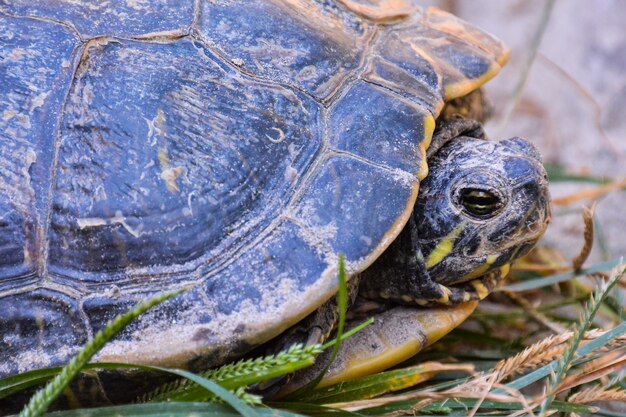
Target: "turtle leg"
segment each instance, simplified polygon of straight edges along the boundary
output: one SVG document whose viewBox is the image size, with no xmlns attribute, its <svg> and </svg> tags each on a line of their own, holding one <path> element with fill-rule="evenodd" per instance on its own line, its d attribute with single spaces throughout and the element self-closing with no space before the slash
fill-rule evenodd
<svg viewBox="0 0 626 417">
<path fill-rule="evenodd" d="M 333 297 L 304 319 L 299 322 L 273 341 L 271 350 L 275 353 L 286 350 L 291 346 L 298 343 L 308 346 L 326 341 L 334 329 L 338 321 L 339 314 L 337 297 Z M 347 283 L 348 297 L 348 306 L 350 307 L 354 302 L 359 290 L 359 276 L 351 278 Z"/>
<path fill-rule="evenodd" d="M 359 296 L 349 311 L 351 319 L 346 325 L 346 331 L 362 323 L 365 317 L 374 317 L 374 323 L 366 327 L 342 342 L 341 349 L 317 387 L 323 387 L 384 371 L 409 359 L 428 346 L 435 342 L 465 321 L 478 305 L 478 299 L 484 297 L 506 274 L 506 270 L 498 269 L 467 283 L 467 287 L 480 286 L 474 291 L 454 288 L 450 290 L 435 283 L 420 286 L 425 292 L 414 295 L 415 299 L 408 303 L 406 294 L 398 296 L 406 304 L 414 304 L 416 299 L 430 308 L 421 308 L 414 305 L 399 305 L 388 301 L 384 303 L 371 302 Z M 331 353 L 328 349 L 318 357 L 314 365 L 296 373 L 287 379 L 283 379 L 270 396 L 276 398 L 284 397 L 315 379 L 331 360 Z M 382 293 L 387 300 L 394 298 L 388 291 Z M 468 294 L 472 294 L 472 301 L 461 302 Z M 446 290 L 448 295 L 438 299 Z M 424 266 L 419 259 L 415 264 Z"/>
<path fill-rule="evenodd" d="M 335 328 L 339 317 L 338 302 L 337 297 L 333 297 L 319 307 L 312 313 L 282 334 L 270 342 L 269 346 L 265 351 L 266 355 L 274 354 L 287 350 L 292 346 L 296 344 L 302 344 L 306 346 L 322 343 L 327 340 Z M 258 392 L 267 398 L 273 397 L 286 386 L 290 384 L 294 374 L 288 375 L 276 378 L 255 385 L 252 389 Z M 348 300 L 348 307 L 350 308 L 357 296 L 359 289 L 359 277 L 355 276 L 350 278 L 347 284 Z"/>
<path fill-rule="evenodd" d="M 381 299 L 404 304 L 417 304 L 421 305 L 442 304 L 448 304 L 449 291 L 446 287 L 437 283 L 431 279 L 422 253 L 419 246 L 418 238 L 418 229 L 415 217 L 411 216 L 405 227 L 399 236 L 379 258 L 376 262 L 361 274 L 360 289 L 360 295 L 369 299 Z"/>
<path fill-rule="evenodd" d="M 382 300 L 397 304 L 429 306 L 456 304 L 474 300 L 481 300 L 500 284 L 508 272 L 508 264 L 490 271 L 474 279 L 450 287 L 440 284 L 432 279 L 427 268 L 427 264 L 421 251 L 418 238 L 417 218 L 411 216 L 401 234 L 379 258 L 376 262 L 361 274 L 360 281 L 359 295 L 367 299 Z M 446 246 L 445 239 L 440 244 Z"/>
</svg>

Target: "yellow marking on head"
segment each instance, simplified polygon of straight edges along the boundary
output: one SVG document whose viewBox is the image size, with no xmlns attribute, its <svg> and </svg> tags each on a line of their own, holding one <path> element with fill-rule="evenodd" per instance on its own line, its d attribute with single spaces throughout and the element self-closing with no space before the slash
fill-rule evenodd
<svg viewBox="0 0 626 417">
<path fill-rule="evenodd" d="M 470 281 L 470 284 L 474 287 L 479 298 L 480 300 L 484 299 L 488 294 L 489 296 L 489 291 L 480 280 L 477 279 L 475 280 Z"/>
<path fill-rule="evenodd" d="M 504 264 L 500 269 L 502 278 L 506 277 L 509 274 L 510 270 L 510 264 Z"/>
<path fill-rule="evenodd" d="M 480 276 L 484 275 L 490 266 L 490 264 L 486 263 L 481 265 L 469 273 L 464 276 L 463 275 L 462 281 L 466 281 L 471 280 Z"/>
<path fill-rule="evenodd" d="M 454 246 L 454 242 L 459 235 L 465 225 L 465 222 L 463 222 L 458 225 L 446 236 L 441 240 L 429 255 L 425 262 L 426 268 L 429 269 L 440 263 L 452 250 Z"/>
<path fill-rule="evenodd" d="M 499 255 L 489 255 L 486 259 L 485 263 L 475 269 L 469 273 L 462 277 L 461 281 L 468 281 L 478 277 L 484 275 L 497 259 Z"/>
</svg>

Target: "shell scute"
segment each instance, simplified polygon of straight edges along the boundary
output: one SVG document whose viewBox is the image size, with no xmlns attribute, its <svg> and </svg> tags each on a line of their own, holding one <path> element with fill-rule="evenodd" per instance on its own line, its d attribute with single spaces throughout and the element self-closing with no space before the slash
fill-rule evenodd
<svg viewBox="0 0 626 417">
<path fill-rule="evenodd" d="M 157 44 L 128 41 L 114 41 L 88 48 L 67 100 L 61 126 L 57 175 L 53 191 L 53 209 L 50 238 L 50 270 L 57 275 L 92 281 L 121 280 L 132 282 L 134 276 L 173 272 L 181 265 L 187 273 L 202 263 L 212 262 L 256 228 L 264 228 L 273 218 L 269 213 L 281 212 L 303 172 L 317 153 L 321 143 L 318 104 L 298 92 L 274 85 L 260 83 L 223 68 L 219 60 L 201 46 L 186 39 L 167 44 Z"/>
<path fill-rule="evenodd" d="M 2 354 L 0 364 L 0 375 L 5 375 L 31 369 L 35 366 L 42 367 L 46 366 L 50 363 L 58 363 L 75 352 L 77 346 L 83 345 L 88 339 L 88 333 L 79 309 L 77 300 L 69 295 L 50 289 L 34 289 L 27 293 L 3 295 L 0 299 L 0 328 L 2 332 L 0 339 L 0 347 Z M 60 329 L 63 333 L 63 337 L 49 337 L 50 333 L 58 332 Z"/>
<path fill-rule="evenodd" d="M 351 87 L 347 94 L 340 99 L 332 109 L 330 119 L 330 144 L 337 149 L 354 154 L 380 165 L 404 171 L 416 175 L 423 157 L 420 146 L 425 147 L 429 135 L 427 131 L 427 120 L 431 118 L 431 113 L 421 106 L 400 97 L 387 90 L 365 82 L 360 81 Z"/>
<path fill-rule="evenodd" d="M 312 234 L 320 236 L 326 242 L 329 257 L 338 254 L 344 254 L 348 262 L 355 262 L 354 266 L 363 269 L 390 243 L 390 239 L 405 223 L 413 205 L 417 195 L 418 181 L 414 176 L 399 170 L 390 170 L 344 155 L 337 155 L 329 158 L 307 187 L 294 208 L 293 216 Z"/>
<path fill-rule="evenodd" d="M 0 12 L 0 89 L 0 282 L 33 275 L 38 268 L 43 245 L 42 236 L 49 185 L 50 165 L 53 158 L 57 112 L 70 81 L 73 67 L 73 51 L 79 40 L 62 26 L 33 19 L 8 17 Z"/>
<path fill-rule="evenodd" d="M 204 2 L 199 22 L 199 31 L 209 44 L 215 46 L 244 70 L 259 76 L 295 85 L 320 98 L 326 98 L 340 87 L 350 72 L 357 68 L 371 29 L 369 25 L 329 2 L 297 0 L 242 0 L 226 2 Z"/>
<path fill-rule="evenodd" d="M 211 353 L 203 359 L 193 362 L 193 367 L 211 366 L 233 356 L 235 352 L 259 343 L 271 335 L 278 333 L 297 321 L 332 295 L 336 285 L 334 254 L 330 259 L 323 249 L 324 243 L 314 234 L 291 221 L 285 219 L 269 231 L 257 236 L 257 240 L 229 259 L 229 263 L 217 269 L 208 265 L 199 274 L 211 276 L 201 284 L 177 297 L 175 303 L 168 303 L 154 312 L 148 312 L 142 321 L 144 327 L 149 323 L 150 331 L 143 331 L 141 339 L 113 341 L 104 348 L 101 356 L 109 360 L 127 360 L 128 356 L 163 358 L 159 363 L 172 365 L 180 362 L 179 357 L 197 357 L 204 353 Z M 103 316 L 91 318 L 96 322 L 103 322 L 108 310 L 118 310 L 113 302 L 105 297 L 101 297 L 96 300 L 84 303 L 87 314 L 95 310 L 90 307 L 109 303 L 108 307 L 96 309 Z M 180 340 L 185 340 L 185 346 L 180 346 Z M 145 295 L 135 294 L 137 300 Z M 175 350 L 179 356 L 171 355 Z"/>
<path fill-rule="evenodd" d="M 426 13 L 414 15 L 411 23 L 388 28 L 374 45 L 373 58 L 365 75 L 367 79 L 384 85 L 419 102 L 437 116 L 445 101 L 464 95 L 478 88 L 497 73 L 508 58 L 508 51 L 501 42 L 482 31 L 448 13 L 435 9 L 428 9 Z"/>
<path fill-rule="evenodd" d="M 147 0 L 80 1 L 68 0 L 44 0 L 40 1 L 18 0 L 3 3 L 7 11 L 13 14 L 42 18 L 72 26 L 85 38 L 96 36 L 135 36 L 149 33 L 173 31 L 186 29 L 192 24 L 194 5 L 193 0 L 161 0 L 157 1 Z"/>
<path fill-rule="evenodd" d="M 510 51 L 500 40 L 481 29 L 468 22 L 463 20 L 452 14 L 436 8 L 432 7 L 426 10 L 425 16 L 425 20 L 429 26 L 438 31 L 445 33 L 463 43 L 470 45 L 480 50 L 487 55 L 492 57 L 492 60 L 496 62 L 501 66 L 505 65 L 509 57 Z"/>
</svg>

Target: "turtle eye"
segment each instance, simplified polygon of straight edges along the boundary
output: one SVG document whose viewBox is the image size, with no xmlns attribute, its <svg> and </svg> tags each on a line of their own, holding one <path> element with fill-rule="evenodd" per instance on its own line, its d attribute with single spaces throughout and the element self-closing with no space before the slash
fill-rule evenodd
<svg viewBox="0 0 626 417">
<path fill-rule="evenodd" d="M 466 213 L 474 217 L 477 217 L 482 219 L 492 217 L 502 205 L 501 199 L 493 192 L 486 190 L 474 188 L 465 188 L 460 191 L 459 197 L 461 205 Z"/>
</svg>

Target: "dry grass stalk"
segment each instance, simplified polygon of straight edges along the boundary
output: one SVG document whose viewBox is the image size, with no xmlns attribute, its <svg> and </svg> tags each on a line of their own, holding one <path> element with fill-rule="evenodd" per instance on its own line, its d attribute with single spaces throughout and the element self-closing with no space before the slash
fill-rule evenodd
<svg viewBox="0 0 626 417">
<path fill-rule="evenodd" d="M 325 406 L 341 409 L 347 411 L 357 411 L 363 409 L 382 406 L 401 401 L 424 400 L 422 408 L 430 403 L 434 401 L 448 400 L 454 398 L 465 398 L 478 399 L 482 397 L 482 392 L 470 391 L 455 391 L 454 392 L 448 391 L 437 392 L 433 391 L 417 391 L 398 395 L 340 403 L 325 404 Z M 500 403 L 520 402 L 519 397 L 515 397 L 508 395 L 489 393 L 486 397 L 487 400 Z M 412 407 L 412 409 L 418 405 L 417 404 Z"/>
<path fill-rule="evenodd" d="M 626 352 L 623 350 L 619 350 L 610 352 L 584 365 L 579 373 L 570 376 L 563 380 L 556 390 L 557 393 L 563 392 L 575 387 L 594 381 L 626 367 Z"/>
<path fill-rule="evenodd" d="M 593 244 L 594 233 L 593 218 L 597 202 L 594 201 L 591 207 L 583 207 L 584 236 L 584 243 L 579 253 L 572 261 L 572 266 L 575 271 L 579 270 L 587 259 L 591 251 Z"/>
<path fill-rule="evenodd" d="M 567 332 L 557 335 L 553 335 L 543 339 L 528 347 L 523 351 L 512 357 L 502 360 L 496 364 L 492 372 L 485 374 L 480 374 L 475 378 L 457 387 L 464 390 L 473 385 L 477 386 L 482 385 L 493 378 L 495 384 L 514 374 L 520 374 L 547 364 L 555 360 L 562 354 L 566 347 L 566 342 L 573 336 L 573 332 Z M 608 343 L 604 350 L 618 348 L 626 345 L 626 336 L 620 336 Z M 606 331 L 595 329 L 585 333 L 583 340 L 588 342 L 602 336 Z"/>
<path fill-rule="evenodd" d="M 603 401 L 613 401 L 626 402 L 626 390 L 619 388 L 614 388 L 608 389 L 600 385 L 598 385 L 593 387 L 584 389 L 574 394 L 568 398 L 568 402 L 578 404 L 585 404 Z"/>
<path fill-rule="evenodd" d="M 492 389 L 496 388 L 509 394 L 513 400 L 513 402 L 518 402 L 523 408 L 519 411 L 525 414 L 534 417 L 535 415 L 532 410 L 535 407 L 530 405 L 523 394 L 519 391 L 506 386 L 507 385 L 496 384 L 496 374 L 492 373 L 490 377 L 485 380 L 481 387 L 480 385 L 476 387 L 479 395 L 478 400 L 472 409 L 468 414 L 468 417 L 473 417 L 485 400 L 489 399 Z M 451 398 L 457 398 L 461 397 L 466 398 L 473 398 L 463 395 L 466 391 L 459 389 L 459 386 L 443 392 Z"/>
<path fill-rule="evenodd" d="M 494 372 L 490 378 L 487 378 L 485 386 L 482 391 L 482 395 L 470 411 L 467 417 L 473 417 L 476 413 L 486 398 L 489 393 L 493 388 L 494 384 L 498 381 L 496 380 L 497 376 Z"/>
<path fill-rule="evenodd" d="M 562 333 L 567 331 L 567 329 L 559 324 L 552 321 L 545 315 L 534 308 L 528 301 L 528 300 L 519 294 L 512 291 L 505 290 L 501 291 L 509 298 L 525 310 L 528 315 L 541 324 L 550 330 L 556 333 Z"/>
<path fill-rule="evenodd" d="M 513 265 L 512 269 L 513 271 L 522 272 L 533 272 L 547 274 L 554 274 L 558 273 L 567 272 L 571 270 L 571 266 L 567 265 L 550 265 L 534 263 L 524 263 L 522 264 L 518 262 Z"/>
<path fill-rule="evenodd" d="M 352 412 L 368 408 L 382 406 L 401 401 L 417 401 L 410 409 L 391 413 L 386 416 L 392 416 L 416 412 L 437 401 L 450 400 L 456 398 L 477 399 L 478 403 L 469 414 L 473 414 L 484 400 L 503 403 L 518 403 L 524 408 L 511 415 L 534 415 L 532 409 L 542 402 L 544 395 L 529 401 L 519 392 L 499 383 L 509 376 L 537 368 L 553 361 L 562 355 L 573 332 L 567 332 L 563 334 L 550 336 L 530 346 L 515 356 L 499 362 L 490 373 L 477 375 L 471 380 L 465 383 L 444 391 L 431 391 L 425 390 L 378 398 L 325 405 Z M 597 379 L 624 366 L 626 359 L 624 351 L 612 352 L 588 363 L 575 378 L 568 378 L 558 387 L 560 391 Z M 599 389 L 590 391 L 584 396 L 572 396 L 576 401 L 570 400 L 570 402 L 583 402 L 590 398 L 621 398 L 626 395 L 625 391 L 607 390 L 604 395 Z M 614 339 L 604 350 L 622 347 L 626 347 L 626 335 Z M 601 336 L 607 332 L 598 329 L 585 332 L 584 341 L 588 342 Z M 499 389 L 500 393 L 493 393 L 492 389 Z"/>
<path fill-rule="evenodd" d="M 498 375 L 497 380 L 500 381 L 509 376 L 515 373 L 521 373 L 529 369 L 533 369 L 547 362 L 554 360 L 563 350 L 563 344 L 572 336 L 572 332 L 567 332 L 562 334 L 550 336 L 528 347 L 523 351 L 512 357 L 500 361 L 494 368 L 493 374 Z"/>
<path fill-rule="evenodd" d="M 585 334 L 591 327 L 593 319 L 604 302 L 610 291 L 614 288 L 618 281 L 626 271 L 621 261 L 620 265 L 611 271 L 609 280 L 605 282 L 601 282 L 599 286 L 593 291 L 592 295 L 582 311 L 578 325 L 575 327 L 572 338 L 568 342 L 563 354 L 555 363 L 555 366 L 546 385 L 546 392 L 539 411 L 541 417 L 546 416 L 551 407 L 552 403 L 555 399 L 558 388 L 566 378 L 568 372 L 574 364 L 575 360 L 578 356 L 577 352 L 579 348 L 583 343 L 585 338 Z"/>
<path fill-rule="evenodd" d="M 580 201 L 596 199 L 615 191 L 619 191 L 626 188 L 626 178 L 625 178 L 603 186 L 582 190 L 566 196 L 552 199 L 552 204 L 558 206 L 566 206 Z"/>
</svg>

